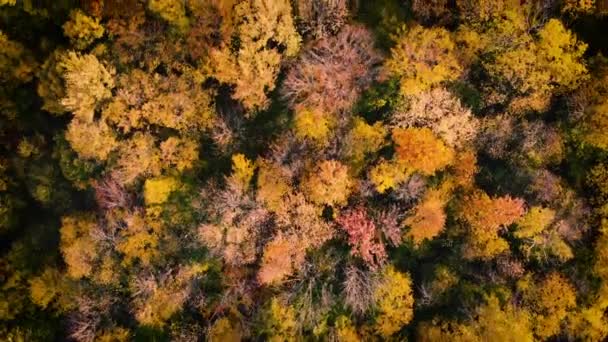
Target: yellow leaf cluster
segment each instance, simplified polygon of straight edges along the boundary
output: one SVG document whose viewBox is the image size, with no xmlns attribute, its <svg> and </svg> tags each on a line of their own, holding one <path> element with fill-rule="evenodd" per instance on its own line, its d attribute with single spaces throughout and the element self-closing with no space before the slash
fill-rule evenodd
<svg viewBox="0 0 608 342">
<path fill-rule="evenodd" d="M 327 160 L 319 163 L 306 177 L 302 182 L 302 190 L 310 201 L 317 204 L 335 205 L 340 206 L 346 203 L 355 185 L 348 172 L 348 167 L 335 160 Z"/>
<path fill-rule="evenodd" d="M 32 79 L 36 66 L 36 63 L 33 57 L 27 49 L 20 43 L 10 40 L 4 32 L 0 31 L 0 81 L 7 82 L 26 82 Z"/>
<path fill-rule="evenodd" d="M 265 308 L 263 313 L 265 326 L 264 327 L 265 332 L 269 334 L 269 340 L 273 342 L 295 341 L 297 336 L 297 329 L 296 331 L 297 324 L 295 311 L 292 306 L 289 305 L 282 300 L 276 297 L 273 297 Z"/>
<path fill-rule="evenodd" d="M 529 277 L 518 282 L 518 286 L 523 291 L 523 298 L 526 303 L 530 305 L 533 313 L 534 329 L 535 334 L 541 339 L 546 339 L 559 333 L 561 329 L 562 324 L 568 315 L 570 310 L 576 308 L 576 292 L 574 288 L 567 279 L 558 273 L 554 272 L 548 275 L 541 282 L 536 282 Z"/>
<path fill-rule="evenodd" d="M 85 122 L 89 122 L 93 121 L 95 110 L 102 101 L 112 96 L 111 89 L 114 88 L 113 68 L 106 68 L 94 55 L 88 54 L 82 55 L 70 50 L 60 61 L 59 68 L 65 70 L 64 77 L 66 85 L 66 97 L 61 100 L 61 104 L 78 118 Z"/>
<path fill-rule="evenodd" d="M 30 285 L 29 292 L 32 302 L 43 309 L 46 309 L 49 305 L 54 304 L 58 308 L 60 312 L 65 312 L 73 308 L 74 304 L 70 297 L 72 290 L 70 283 L 56 268 L 46 268 L 40 275 L 30 279 Z"/>
<path fill-rule="evenodd" d="M 69 38 L 72 45 L 79 50 L 84 50 L 95 40 L 102 37 L 104 33 L 104 29 L 97 18 L 92 18 L 88 16 L 79 9 L 75 9 L 70 12 L 70 20 L 64 23 L 63 28 L 64 34 Z"/>
<path fill-rule="evenodd" d="M 487 303 L 477 308 L 473 320 L 463 323 L 433 320 L 432 322 L 424 322 L 418 327 L 417 335 L 420 341 L 461 341 L 465 342 L 488 341 L 513 342 L 531 342 L 535 340 L 532 330 L 532 319 L 530 313 L 524 310 L 517 308 L 510 304 L 501 305 L 499 299 L 492 295 L 486 299 Z"/>
<path fill-rule="evenodd" d="M 54 114 L 61 114 L 66 112 L 66 108 L 61 104 L 61 100 L 65 97 L 65 87 L 63 77 L 65 70 L 64 65 L 60 61 L 65 56 L 65 52 L 61 50 L 55 50 L 47 59 L 43 64 L 37 74 L 38 79 L 37 92 L 43 101 L 42 109 Z"/>
<path fill-rule="evenodd" d="M 347 145 L 348 155 L 356 170 L 362 167 L 367 155 L 376 152 L 385 145 L 385 138 L 387 134 L 387 130 L 380 120 L 372 125 L 367 124 L 363 119 L 356 117 L 354 120 L 352 129 L 349 133 Z"/>
<path fill-rule="evenodd" d="M 404 225 L 409 226 L 410 229 L 406 236 L 411 237 L 417 246 L 425 240 L 430 240 L 441 233 L 443 231 L 446 220 L 446 215 L 444 211 L 444 208 L 446 200 L 445 195 L 441 190 L 435 189 L 427 191 L 427 192 L 422 200 L 413 210 L 413 215 L 409 216 L 404 222 Z"/>
<path fill-rule="evenodd" d="M 518 230 L 514 233 L 517 238 L 529 238 L 534 236 L 546 229 L 553 221 L 555 217 L 555 211 L 549 208 L 545 208 L 537 206 L 532 206 L 524 216 L 517 221 Z"/>
<path fill-rule="evenodd" d="M 126 228 L 120 231 L 120 238 L 116 246 L 116 250 L 124 254 L 123 265 L 129 266 L 136 261 L 138 261 L 145 266 L 149 266 L 153 259 L 159 255 L 158 247 L 162 228 L 161 224 L 154 219 L 146 218 L 142 212 L 136 211 L 125 218 Z"/>
<path fill-rule="evenodd" d="M 241 189 L 245 190 L 248 188 L 255 171 L 255 167 L 252 161 L 250 160 L 242 154 L 239 153 L 232 156 L 232 173 L 230 179 L 240 186 Z"/>
<path fill-rule="evenodd" d="M 97 256 L 97 251 L 95 246 L 95 242 L 91 236 L 97 225 L 97 223 L 94 217 L 85 215 L 79 215 L 75 216 L 63 216 L 60 231 L 61 239 L 60 248 L 65 261 L 67 265 L 67 272 L 70 277 L 77 279 L 90 276 L 94 267 L 93 263 Z"/>
<path fill-rule="evenodd" d="M 454 151 L 443 143 L 443 141 L 435 136 L 431 130 L 427 128 L 410 128 L 402 129 L 398 128 L 393 130 L 393 139 L 396 145 L 396 160 L 405 167 L 412 170 L 420 172 L 425 175 L 433 175 L 434 173 L 443 169 L 452 163 L 454 159 Z"/>
<path fill-rule="evenodd" d="M 405 274 L 398 271 L 392 266 L 388 266 L 383 272 L 381 282 L 374 291 L 374 295 L 376 299 L 376 303 L 379 313 L 376 319 L 375 329 L 380 336 L 387 338 L 397 332 L 404 326 L 410 322 L 413 316 L 413 309 L 414 301 L 409 274 Z"/>
<path fill-rule="evenodd" d="M 362 340 L 352 322 L 347 316 L 341 315 L 336 319 L 335 324 L 335 335 L 338 341 L 345 342 L 358 342 Z"/>
<path fill-rule="evenodd" d="M 222 317 L 214 322 L 209 331 L 208 335 L 209 341 L 240 341 L 244 338 L 239 324 L 232 321 L 226 317 Z"/>
<path fill-rule="evenodd" d="M 596 7 L 596 0 L 564 0 L 563 3 L 562 10 L 561 8 L 562 13 L 567 13 L 574 16 L 580 15 L 591 14 L 595 11 Z"/>
<path fill-rule="evenodd" d="M 259 168 L 257 186 L 256 199 L 265 205 L 269 209 L 273 211 L 277 211 L 281 204 L 285 195 L 291 190 L 291 180 L 283 168 L 267 160 L 260 160 L 258 163 Z"/>
<path fill-rule="evenodd" d="M 197 132 L 212 126 L 214 112 L 212 108 L 212 95 L 207 91 L 202 89 L 196 78 L 188 74 L 163 76 L 155 73 L 148 73 L 140 69 L 135 69 L 118 77 L 118 92 L 103 109 L 102 118 L 113 124 L 122 131 L 127 133 L 135 129 L 142 129 L 153 125 L 157 125 L 174 129 L 182 133 Z"/>
<path fill-rule="evenodd" d="M 460 76 L 463 70 L 459 62 L 455 45 L 449 32 L 442 28 L 425 28 L 421 26 L 415 26 L 397 39 L 395 47 L 391 49 L 391 56 L 384 65 L 389 74 L 399 78 L 401 83 L 401 94 L 406 95 L 415 95 L 427 90 L 443 82 L 455 80 Z"/>
<path fill-rule="evenodd" d="M 174 169 L 181 172 L 192 168 L 198 159 L 199 154 L 198 143 L 193 140 L 186 138 L 170 137 L 160 144 L 160 155 L 164 168 L 168 170 Z"/>
<path fill-rule="evenodd" d="M 65 134 L 66 139 L 81 158 L 88 159 L 95 159 L 101 161 L 107 160 L 111 152 L 117 148 L 119 144 L 112 129 L 103 121 L 85 121 L 75 117 L 70 123 Z"/>
<path fill-rule="evenodd" d="M 505 41 L 505 46 L 492 52 L 496 57 L 491 61 L 484 62 L 484 66 L 492 78 L 506 82 L 515 89 L 517 95 L 510 105 L 511 112 L 519 113 L 531 110 L 536 111 L 543 111 L 548 107 L 552 94 L 575 89 L 588 78 L 587 69 L 583 60 L 583 55 L 587 47 L 585 43 L 579 42 L 571 31 L 567 30 L 559 20 L 551 18 L 539 31 L 536 37 L 529 34 L 527 29 L 528 25 L 523 11 L 505 11 L 505 17 L 496 20 L 492 30 L 484 33 L 488 35 L 488 39 Z"/>
<path fill-rule="evenodd" d="M 123 184 L 129 184 L 136 180 L 139 176 L 157 176 L 161 174 L 162 166 L 159 149 L 155 145 L 155 141 L 152 135 L 138 132 L 128 140 L 121 143 L 118 154 L 119 156 L 114 169 L 116 179 Z"/>
<path fill-rule="evenodd" d="M 147 206 L 161 204 L 167 201 L 171 193 L 179 188 L 180 184 L 178 180 L 172 177 L 159 177 L 157 178 L 147 179 L 144 185 L 144 199 Z"/>
<path fill-rule="evenodd" d="M 152 12 L 156 13 L 163 19 L 182 30 L 185 30 L 188 26 L 188 19 L 186 15 L 185 1 L 181 0 L 150 0 L 148 3 L 148 7 Z"/>
<path fill-rule="evenodd" d="M 382 161 L 371 169 L 369 176 L 370 179 L 379 193 L 384 193 L 387 189 L 395 188 L 401 182 L 406 180 L 411 173 L 411 171 L 406 169 L 399 163 L 391 161 L 382 160 Z"/>
<path fill-rule="evenodd" d="M 296 136 L 301 139 L 309 139 L 319 146 L 325 146 L 329 141 L 329 136 L 332 130 L 335 125 L 334 120 L 330 115 L 322 113 L 319 109 L 302 109 L 296 111 L 294 126 Z"/>
<path fill-rule="evenodd" d="M 246 0 L 237 4 L 225 22 L 229 24 L 239 42 L 238 48 L 234 49 L 231 45 L 231 41 L 225 42 L 221 49 L 215 49 L 211 51 L 211 67 L 213 76 L 221 82 L 234 85 L 234 91 L 233 98 L 241 101 L 247 110 L 265 109 L 268 104 L 266 93 L 274 89 L 282 58 L 293 56 L 298 52 L 300 44 L 300 37 L 295 29 L 290 2 L 286 0 Z"/>
</svg>

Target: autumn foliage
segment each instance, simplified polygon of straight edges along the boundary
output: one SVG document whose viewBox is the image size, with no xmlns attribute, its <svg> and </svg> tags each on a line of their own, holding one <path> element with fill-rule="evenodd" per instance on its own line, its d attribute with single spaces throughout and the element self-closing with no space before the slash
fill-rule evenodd
<svg viewBox="0 0 608 342">
<path fill-rule="evenodd" d="M 608 341 L 608 67 L 606 33 L 607 2 L 594 0 L 93 0 L 67 1 L 0 0 L 0 341 L 468 341 Z"/>
</svg>

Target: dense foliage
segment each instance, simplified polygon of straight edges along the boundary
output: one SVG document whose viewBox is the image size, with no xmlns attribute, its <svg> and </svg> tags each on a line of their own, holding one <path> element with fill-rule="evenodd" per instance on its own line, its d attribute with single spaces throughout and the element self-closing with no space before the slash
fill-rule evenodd
<svg viewBox="0 0 608 342">
<path fill-rule="evenodd" d="M 0 0 L 0 341 L 265 341 L 378 341 L 382 340 L 449 341 L 608 340 L 608 66 L 606 38 L 608 6 L 595 0 L 55 0 Z"/>
</svg>

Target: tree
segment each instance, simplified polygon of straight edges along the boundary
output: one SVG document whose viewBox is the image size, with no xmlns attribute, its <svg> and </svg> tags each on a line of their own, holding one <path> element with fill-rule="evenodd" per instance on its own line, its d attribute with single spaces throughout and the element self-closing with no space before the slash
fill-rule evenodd
<svg viewBox="0 0 608 342">
<path fill-rule="evenodd" d="M 582 86 L 574 95 L 571 100 L 572 114 L 572 121 L 578 122 L 577 128 L 581 130 L 581 140 L 590 145 L 602 149 L 608 149 L 608 140 L 604 134 L 608 126 L 608 101 L 606 101 L 606 95 L 608 92 L 608 74 L 607 61 L 603 58 L 598 58 L 593 64 L 591 72 L 591 79 Z"/>
<path fill-rule="evenodd" d="M 411 287 L 411 282 L 409 274 L 399 272 L 392 266 L 388 266 L 383 270 L 381 279 L 374 291 L 378 313 L 375 323 L 375 331 L 383 338 L 388 338 L 410 322 L 413 316 L 413 310 L 414 300 Z"/>
<path fill-rule="evenodd" d="M 359 208 L 345 212 L 339 216 L 336 221 L 340 226 L 348 235 L 348 242 L 351 247 L 351 254 L 362 258 L 365 263 L 371 268 L 374 269 L 383 264 L 387 257 L 384 246 L 379 239 L 377 230 L 374 222 L 369 219 L 364 208 Z"/>
<path fill-rule="evenodd" d="M 551 337 L 560 333 L 562 324 L 565 320 L 572 309 L 576 307 L 576 292 L 574 288 L 567 279 L 558 273 L 552 272 L 538 283 L 529 277 L 518 282 L 518 286 L 522 292 L 525 303 L 530 307 L 531 312 L 533 312 L 534 329 L 535 335 L 542 339 L 546 339 Z"/>
<path fill-rule="evenodd" d="M 443 231 L 446 220 L 446 215 L 444 211 L 446 196 L 440 189 L 434 189 L 426 192 L 425 196 L 420 203 L 413 208 L 413 214 L 404 220 L 404 225 L 409 226 L 411 230 L 406 234 L 413 239 L 417 246 L 425 240 L 429 240 L 440 234 Z"/>
<path fill-rule="evenodd" d="M 448 31 L 442 28 L 424 28 L 420 26 L 415 26 L 397 38 L 395 47 L 391 48 L 391 56 L 385 63 L 386 72 L 390 75 L 398 78 L 401 83 L 401 94 L 406 95 L 415 95 L 428 90 L 444 82 L 456 80 L 461 74 L 463 69 L 459 63 L 456 53 L 456 47 Z"/>
<path fill-rule="evenodd" d="M 457 0 L 456 5 L 462 17 L 466 22 L 477 25 L 486 23 L 488 21 L 505 13 L 506 10 L 516 8 L 516 6 L 521 5 L 515 0 L 499 0 L 495 1 L 489 0 Z"/>
<path fill-rule="evenodd" d="M 549 208 L 545 208 L 533 205 L 523 217 L 516 221 L 517 229 L 514 233 L 515 237 L 522 239 L 520 246 L 522 253 L 526 258 L 544 261 L 550 256 L 555 257 L 562 262 L 570 259 L 574 256 L 570 247 L 566 242 L 559 229 L 561 222 L 556 222 L 556 212 Z"/>
<path fill-rule="evenodd" d="M 292 106 L 299 105 L 309 109 L 333 114 L 350 109 L 362 91 L 371 84 L 377 75 L 377 65 L 380 60 L 380 55 L 375 51 L 372 33 L 360 26 L 347 26 L 341 30 L 337 36 L 322 39 L 308 49 L 303 51 L 299 61 L 288 72 L 282 90 L 283 94 L 290 102 Z"/>
<path fill-rule="evenodd" d="M 132 266 L 135 262 L 139 262 L 144 266 L 149 266 L 160 254 L 158 249 L 162 231 L 162 225 L 157 219 L 153 218 L 145 217 L 143 210 L 138 210 L 131 213 L 126 214 L 124 220 L 125 227 L 120 230 L 116 245 L 116 250 L 123 254 L 122 264 L 127 267 Z"/>
<path fill-rule="evenodd" d="M 66 87 L 66 97 L 61 100 L 61 104 L 78 118 L 85 122 L 89 122 L 93 121 L 94 114 L 100 103 L 112 96 L 111 90 L 114 88 L 114 69 L 110 67 L 106 68 L 95 56 L 90 54 L 82 55 L 72 51 L 68 51 L 65 57 L 60 60 L 60 67 L 65 71 L 64 76 Z"/>
<path fill-rule="evenodd" d="M 1 83 L 15 81 L 21 83 L 26 82 L 32 79 L 36 66 L 35 60 L 29 51 L 20 43 L 10 40 L 9 38 L 4 32 L 0 31 L 0 79 Z"/>
<path fill-rule="evenodd" d="M 61 50 L 55 50 L 49 56 L 38 71 L 37 74 L 38 79 L 37 92 L 44 102 L 42 108 L 47 111 L 54 114 L 62 114 L 68 110 L 61 104 L 61 100 L 66 96 L 65 91 L 65 84 L 63 76 L 66 71 L 65 66 L 61 61 L 67 54 Z"/>
<path fill-rule="evenodd" d="M 493 258 L 508 249 L 508 243 L 498 235 L 500 229 L 513 223 L 524 214 L 524 201 L 517 198 L 505 197 L 491 198 L 485 192 L 477 191 L 464 198 L 461 202 L 459 210 L 459 216 L 468 223 L 467 242 L 464 250 L 466 258 L 488 260 Z"/>
<path fill-rule="evenodd" d="M 426 127 L 432 130 L 435 135 L 439 137 L 449 146 L 455 148 L 460 148 L 471 142 L 475 136 L 479 126 L 478 120 L 474 118 L 469 109 L 462 106 L 460 100 L 451 94 L 444 88 L 440 87 L 413 97 L 408 109 L 404 111 L 393 113 L 391 121 L 394 127 L 404 128 L 413 127 Z"/>
<path fill-rule="evenodd" d="M 111 152 L 118 148 L 119 144 L 114 133 L 109 126 L 102 121 L 96 121 L 90 122 L 82 120 L 79 118 L 74 118 L 70 123 L 65 134 L 65 139 L 69 142 L 71 146 L 78 154 L 82 159 L 95 159 L 101 161 L 107 160 Z"/>
<path fill-rule="evenodd" d="M 175 178 L 171 177 L 159 177 L 152 179 L 147 179 L 144 184 L 144 198 L 146 205 L 150 206 L 154 205 L 158 205 L 163 203 L 167 201 L 171 193 L 179 188 L 180 184 Z"/>
<path fill-rule="evenodd" d="M 231 321 L 228 317 L 222 317 L 214 322 L 210 329 L 208 334 L 210 341 L 239 341 L 243 339 L 243 333 L 239 323 Z"/>
<path fill-rule="evenodd" d="M 179 75 L 171 74 L 165 77 L 155 73 L 147 73 L 140 69 L 134 69 L 129 72 L 119 76 L 117 82 L 117 93 L 102 110 L 102 118 L 116 127 L 119 131 L 128 133 L 134 130 L 147 128 L 151 125 L 157 125 L 174 129 L 183 134 L 202 131 L 211 127 L 213 123 L 214 114 L 212 98 L 210 93 L 200 87 L 200 81 L 193 75 L 189 73 Z"/>
<path fill-rule="evenodd" d="M 573 34 L 557 19 L 551 19 L 539 30 L 537 38 L 527 33 L 527 24 L 523 14 L 516 11 L 506 11 L 508 15 L 501 19 L 496 20 L 494 29 L 486 33 L 492 39 L 505 40 L 505 47 L 492 52 L 494 59 L 483 64 L 490 76 L 501 82 L 505 82 L 513 91 L 510 110 L 515 113 L 520 113 L 528 111 L 543 111 L 548 107 L 551 96 L 555 93 L 561 93 L 575 89 L 587 78 L 587 70 L 582 58 L 586 48 L 586 44 L 579 42 Z"/>
<path fill-rule="evenodd" d="M 212 75 L 221 82 L 234 85 L 234 91 L 233 98 L 242 102 L 246 109 L 250 110 L 265 109 L 268 105 L 268 99 L 265 93 L 274 90 L 282 58 L 295 56 L 299 49 L 300 38 L 295 29 L 291 13 L 290 3 L 286 0 L 273 1 L 269 0 L 247 0 L 239 2 L 230 14 L 230 18 L 225 18 L 226 25 L 235 25 L 228 28 L 234 31 L 239 43 L 235 50 L 231 45 L 233 41 L 224 41 L 219 49 L 212 49 L 210 64 Z"/>
<path fill-rule="evenodd" d="M 152 0 L 148 2 L 148 7 L 152 12 L 157 13 L 160 17 L 181 30 L 185 30 L 188 26 L 189 22 L 186 14 L 185 1 L 175 0 Z"/>
<path fill-rule="evenodd" d="M 254 174 L 255 168 L 254 164 L 242 154 L 236 154 L 232 156 L 232 173 L 230 179 L 236 183 L 244 191 L 248 190 L 249 185 Z"/>
<path fill-rule="evenodd" d="M 532 237 L 546 229 L 551 224 L 555 218 L 555 211 L 549 208 L 534 206 L 529 209 L 525 215 L 516 222 L 518 227 L 517 231 L 515 232 L 515 236 L 519 238 L 527 238 Z"/>
<path fill-rule="evenodd" d="M 420 172 L 425 175 L 432 175 L 437 171 L 442 170 L 453 162 L 454 156 L 453 150 L 444 144 L 441 140 L 436 137 L 430 129 L 426 128 L 407 128 L 405 129 L 395 128 L 392 135 L 396 145 L 396 160 L 406 168 Z"/>
<path fill-rule="evenodd" d="M 301 249 L 301 244 L 291 236 L 284 236 L 279 234 L 265 247 L 258 276 L 260 283 L 264 285 L 272 285 L 282 282 L 288 276 L 294 273 L 304 261 L 305 251 Z"/>
<path fill-rule="evenodd" d="M 104 33 L 104 29 L 97 18 L 92 18 L 88 16 L 80 10 L 77 9 L 70 12 L 70 20 L 64 23 L 63 28 L 64 34 L 69 38 L 72 45 L 79 50 L 84 50 L 96 40 L 102 37 Z"/>
<path fill-rule="evenodd" d="M 160 144 L 160 157 L 165 169 L 170 170 L 176 170 L 179 172 L 183 172 L 194 167 L 199 158 L 199 147 L 197 142 L 191 138 L 170 137 L 161 143 Z"/>
<path fill-rule="evenodd" d="M 128 140 L 121 144 L 118 153 L 119 157 L 114 168 L 115 172 L 115 178 L 122 184 L 129 184 L 133 182 L 140 176 L 159 176 L 161 172 L 162 166 L 160 155 L 160 150 L 155 146 L 155 142 L 152 135 L 138 132 Z"/>
<path fill-rule="evenodd" d="M 97 252 L 92 235 L 96 229 L 97 223 L 94 217 L 83 215 L 76 216 L 66 216 L 62 218 L 62 223 L 60 231 L 61 235 L 61 251 L 68 268 L 68 275 L 74 279 L 78 279 L 90 276 L 93 270 L 95 260 L 97 256 Z"/>
<path fill-rule="evenodd" d="M 348 168 L 339 162 L 334 160 L 327 160 L 319 163 L 306 177 L 302 182 L 301 188 L 309 200 L 316 204 L 321 204 L 341 206 L 345 205 L 355 185 L 348 173 Z"/>
<path fill-rule="evenodd" d="M 293 308 L 282 299 L 273 296 L 268 303 L 264 307 L 261 314 L 262 320 L 262 333 L 266 334 L 270 341 L 276 342 L 281 341 L 295 341 L 297 336 L 297 332 L 296 328 L 297 324 L 296 319 L 296 314 Z"/>
<path fill-rule="evenodd" d="M 365 122 L 362 118 L 356 117 L 353 122 L 353 126 L 351 129 L 347 138 L 346 146 L 346 154 L 348 157 L 355 170 L 362 168 L 367 157 L 371 154 L 375 153 L 383 147 L 386 143 L 387 130 L 382 123 L 379 121 L 371 125 Z"/>
<path fill-rule="evenodd" d="M 188 298 L 197 279 L 201 277 L 208 269 L 208 265 L 204 264 L 190 264 L 182 266 L 171 275 L 158 280 L 153 277 L 141 279 L 134 285 L 138 287 L 134 292 L 137 293 L 134 299 L 135 318 L 142 324 L 160 328 L 164 326 L 169 318 L 180 311 Z"/>
<path fill-rule="evenodd" d="M 562 13 L 565 13 L 575 17 L 579 15 L 583 15 L 592 14 L 595 12 L 597 4 L 596 5 L 596 0 L 564 0 L 561 10 Z"/>
<path fill-rule="evenodd" d="M 308 109 L 298 106 L 295 112 L 294 125 L 296 137 L 303 140 L 310 140 L 316 145 L 323 147 L 329 143 L 330 135 L 335 127 L 336 125 L 336 121 L 334 117 L 317 109 Z"/>
<path fill-rule="evenodd" d="M 396 189 L 398 184 L 404 181 L 411 175 L 411 171 L 404 168 L 399 162 L 382 160 L 370 170 L 369 177 L 370 180 L 379 193 L 384 193 L 386 190 L 391 189 Z"/>
<path fill-rule="evenodd" d="M 278 210 L 285 196 L 291 189 L 291 179 L 284 168 L 270 161 L 261 159 L 257 163 L 259 169 L 257 183 L 256 199 L 265 205 L 269 210 L 274 211 Z"/>
</svg>

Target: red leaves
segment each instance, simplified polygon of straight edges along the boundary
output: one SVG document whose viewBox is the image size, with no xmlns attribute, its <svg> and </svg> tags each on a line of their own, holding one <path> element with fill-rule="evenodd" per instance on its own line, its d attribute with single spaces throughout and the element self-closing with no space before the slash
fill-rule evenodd
<svg viewBox="0 0 608 342">
<path fill-rule="evenodd" d="M 381 265 L 385 262 L 387 255 L 384 246 L 380 240 L 377 233 L 375 224 L 369 218 L 364 208 L 360 207 L 346 212 L 336 220 L 341 227 L 348 235 L 348 243 L 352 246 L 351 254 L 361 257 L 370 268 L 375 268 Z"/>
</svg>

